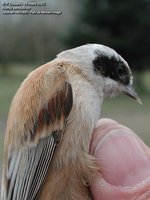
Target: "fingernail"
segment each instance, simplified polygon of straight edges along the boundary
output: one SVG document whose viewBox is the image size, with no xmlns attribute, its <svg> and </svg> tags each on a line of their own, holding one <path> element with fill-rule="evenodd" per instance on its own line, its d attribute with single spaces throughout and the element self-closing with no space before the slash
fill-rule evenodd
<svg viewBox="0 0 150 200">
<path fill-rule="evenodd" d="M 97 158 L 102 171 L 102 176 L 105 180 L 106 181 L 113 185 L 125 187 L 133 186 L 139 183 L 144 180 L 149 176 L 150 176 L 150 159 L 137 139 L 134 135 L 128 134 L 126 130 L 123 130 L 119 129 L 117 130 L 113 130 L 102 139 L 102 140 L 97 146 L 94 153 L 96 157 Z"/>
</svg>

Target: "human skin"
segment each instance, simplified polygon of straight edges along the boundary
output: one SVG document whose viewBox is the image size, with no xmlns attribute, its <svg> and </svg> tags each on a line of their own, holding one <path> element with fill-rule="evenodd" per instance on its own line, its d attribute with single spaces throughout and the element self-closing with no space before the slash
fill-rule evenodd
<svg viewBox="0 0 150 200">
<path fill-rule="evenodd" d="M 150 200 L 150 148 L 144 144 L 142 140 L 131 130 L 115 121 L 110 119 L 102 119 L 98 121 L 98 122 L 93 134 L 92 141 L 91 139 L 90 153 L 96 157 L 101 170 L 101 172 L 95 179 L 91 185 L 91 190 L 94 200 Z"/>
</svg>

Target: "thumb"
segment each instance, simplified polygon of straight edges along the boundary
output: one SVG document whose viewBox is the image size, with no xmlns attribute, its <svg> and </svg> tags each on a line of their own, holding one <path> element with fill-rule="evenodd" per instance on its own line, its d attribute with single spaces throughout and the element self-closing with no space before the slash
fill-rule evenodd
<svg viewBox="0 0 150 200">
<path fill-rule="evenodd" d="M 144 189 L 140 184 L 144 180 L 150 176 L 150 158 L 147 152 L 148 152 L 147 147 L 143 145 L 139 138 L 129 129 L 123 126 L 112 120 L 104 119 L 99 122 L 95 131 L 94 132 L 90 150 L 92 154 L 96 157 L 101 169 L 101 175 L 95 181 L 91 187 L 91 189 L 93 196 L 96 200 L 100 200 L 101 199 L 105 200 L 109 199 L 116 200 L 126 199 L 130 200 L 135 194 L 137 197 L 137 193 L 142 194 Z"/>
</svg>

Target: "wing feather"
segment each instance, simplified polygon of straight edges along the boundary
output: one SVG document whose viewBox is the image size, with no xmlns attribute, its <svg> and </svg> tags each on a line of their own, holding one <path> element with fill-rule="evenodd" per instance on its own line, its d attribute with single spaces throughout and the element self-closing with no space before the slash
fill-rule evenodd
<svg viewBox="0 0 150 200">
<path fill-rule="evenodd" d="M 53 159 L 55 151 L 64 132 L 66 120 L 71 110 L 73 102 L 72 89 L 68 79 L 67 73 L 60 66 L 54 65 L 51 66 L 45 65 L 29 75 L 20 88 L 13 101 L 11 106 L 7 125 L 5 143 L 5 155 L 2 188 L 5 188 L 2 192 L 2 200 L 32 200 L 37 197 L 41 189 L 48 171 L 50 170 L 51 163 Z"/>
</svg>

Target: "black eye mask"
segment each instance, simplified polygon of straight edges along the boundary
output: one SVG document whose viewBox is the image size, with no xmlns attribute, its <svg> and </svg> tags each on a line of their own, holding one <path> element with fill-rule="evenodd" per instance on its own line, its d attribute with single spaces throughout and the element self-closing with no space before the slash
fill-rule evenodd
<svg viewBox="0 0 150 200">
<path fill-rule="evenodd" d="M 128 68 L 123 61 L 118 58 L 114 57 L 116 56 L 108 57 L 104 55 L 101 55 L 97 53 L 97 56 L 93 62 L 94 67 L 94 71 L 97 73 L 98 72 L 103 75 L 103 76 L 108 77 L 125 85 L 128 85 L 130 82 L 130 78 L 131 74 Z"/>
</svg>

